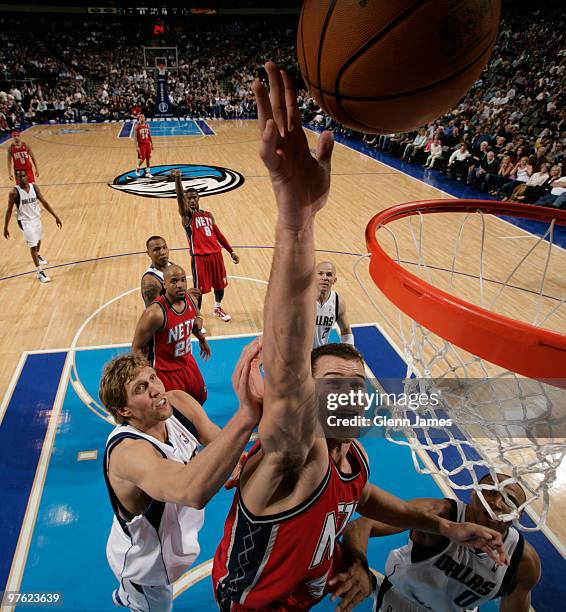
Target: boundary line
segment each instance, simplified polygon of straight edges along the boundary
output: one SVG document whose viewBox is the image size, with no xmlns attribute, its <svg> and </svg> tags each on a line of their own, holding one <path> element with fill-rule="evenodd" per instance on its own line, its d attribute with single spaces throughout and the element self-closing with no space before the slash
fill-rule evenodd
<svg viewBox="0 0 566 612">
<path fill-rule="evenodd" d="M 59 422 L 60 415 L 68 386 L 68 381 L 70 369 L 70 361 L 68 353 L 61 375 L 48 426 L 42 449 L 28 501 L 18 540 L 6 586 L 6 591 L 18 591 L 20 586 L 24 571 L 39 508 Z M 23 354 L 27 357 L 27 352 Z M 3 610 L 8 608 L 3 606 Z"/>
</svg>

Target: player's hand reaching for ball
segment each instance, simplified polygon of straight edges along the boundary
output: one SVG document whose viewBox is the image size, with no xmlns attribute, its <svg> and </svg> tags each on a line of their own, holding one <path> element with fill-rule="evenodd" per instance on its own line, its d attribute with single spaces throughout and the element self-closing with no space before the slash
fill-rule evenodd
<svg viewBox="0 0 566 612">
<path fill-rule="evenodd" d="M 262 413 L 264 392 L 263 380 L 260 369 L 262 344 L 262 337 L 260 336 L 243 349 L 232 376 L 232 381 L 233 387 L 240 404 L 240 410 L 257 425 L 259 421 Z"/>
<path fill-rule="evenodd" d="M 473 523 L 457 523 L 450 521 L 445 521 L 442 526 L 440 534 L 463 546 L 474 549 L 479 549 L 488 555 L 493 561 L 499 565 L 509 565 L 509 559 L 504 550 L 502 538 L 501 534 L 489 528 Z"/>
<path fill-rule="evenodd" d="M 300 115 L 293 86 L 290 78 L 284 71 L 280 71 L 273 62 L 267 62 L 265 66 L 269 79 L 269 94 L 262 83 L 256 80 L 253 85 L 258 111 L 258 119 L 261 132 L 260 155 L 269 173 L 279 209 L 280 222 L 289 229 L 298 230 L 304 228 L 306 224 L 327 201 L 330 184 L 330 164 L 333 145 L 333 138 L 331 133 L 327 131 L 322 133 L 318 140 L 315 155 L 311 155 L 306 136 L 302 128 Z"/>
</svg>

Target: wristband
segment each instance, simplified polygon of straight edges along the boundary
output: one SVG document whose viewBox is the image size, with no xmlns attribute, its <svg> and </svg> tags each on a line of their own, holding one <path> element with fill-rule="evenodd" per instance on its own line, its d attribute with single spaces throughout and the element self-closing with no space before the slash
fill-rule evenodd
<svg viewBox="0 0 566 612">
<path fill-rule="evenodd" d="M 354 336 L 351 332 L 350 334 L 345 334 L 341 335 L 340 340 L 341 343 L 345 344 L 349 344 L 355 347 Z"/>
</svg>

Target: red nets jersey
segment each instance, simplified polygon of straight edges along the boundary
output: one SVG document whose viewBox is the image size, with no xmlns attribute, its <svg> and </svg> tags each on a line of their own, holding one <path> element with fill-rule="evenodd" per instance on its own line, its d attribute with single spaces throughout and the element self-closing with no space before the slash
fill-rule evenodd
<svg viewBox="0 0 566 612">
<path fill-rule="evenodd" d="M 190 297 L 186 293 L 185 298 L 185 306 L 180 313 L 176 312 L 165 295 L 160 296 L 151 304 L 159 304 L 164 314 L 164 324 L 161 330 L 154 334 L 154 366 L 155 370 L 172 371 L 187 367 L 192 360 L 191 337 L 192 328 L 197 314 L 197 310 Z"/>
<path fill-rule="evenodd" d="M 189 224 L 184 226 L 187 236 L 191 255 L 203 255 L 221 252 L 221 245 L 218 240 L 215 229 L 213 220 L 208 212 L 202 211 L 194 211 Z"/>
<path fill-rule="evenodd" d="M 144 143 L 150 143 L 152 140 L 151 135 L 150 128 L 148 124 L 136 124 L 136 134 L 137 142 L 141 144 Z"/>
<path fill-rule="evenodd" d="M 354 441 L 348 452 L 348 459 L 352 468 L 352 474 L 341 474 L 330 456 L 328 469 L 322 481 L 309 498 L 293 509 L 271 516 L 254 516 L 244 505 L 238 489 L 226 522 L 223 536 L 214 558 L 212 574 L 216 599 L 221 611 L 265 610 L 276 611 L 308 610 L 324 597 L 328 580 L 340 570 L 341 555 L 337 541 L 355 510 L 369 475 L 369 467 L 363 453 Z M 248 459 L 261 448 L 259 443 L 251 449 Z"/>
<path fill-rule="evenodd" d="M 30 157 L 26 146 L 23 142 L 19 147 L 14 144 L 11 145 L 11 154 L 13 162 L 14 171 L 22 170 L 26 171 L 28 170 L 32 170 L 31 158 Z"/>
</svg>

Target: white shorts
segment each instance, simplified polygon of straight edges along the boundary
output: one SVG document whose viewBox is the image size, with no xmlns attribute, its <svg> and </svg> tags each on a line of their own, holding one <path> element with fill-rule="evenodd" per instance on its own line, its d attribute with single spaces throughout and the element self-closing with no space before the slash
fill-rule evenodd
<svg viewBox="0 0 566 612">
<path fill-rule="evenodd" d="M 18 224 L 23 233 L 24 238 L 28 247 L 33 247 L 37 246 L 39 242 L 42 238 L 43 232 L 42 223 L 40 218 L 30 220 L 18 220 Z"/>
<path fill-rule="evenodd" d="M 392 586 L 384 590 L 384 593 L 380 593 L 381 587 L 384 577 L 377 576 L 377 587 L 374 593 L 374 612 L 430 612 L 431 608 L 422 606 L 410 600 Z M 474 608 L 466 608 L 466 612 L 478 612 L 478 607 Z M 463 610 L 458 607 L 457 610 Z"/>
<path fill-rule="evenodd" d="M 138 585 L 127 579 L 122 579 L 119 588 L 113 593 L 112 598 L 115 605 L 139 612 L 170 612 L 172 609 L 173 589 L 172 585 L 154 586 L 146 586 Z"/>
</svg>

